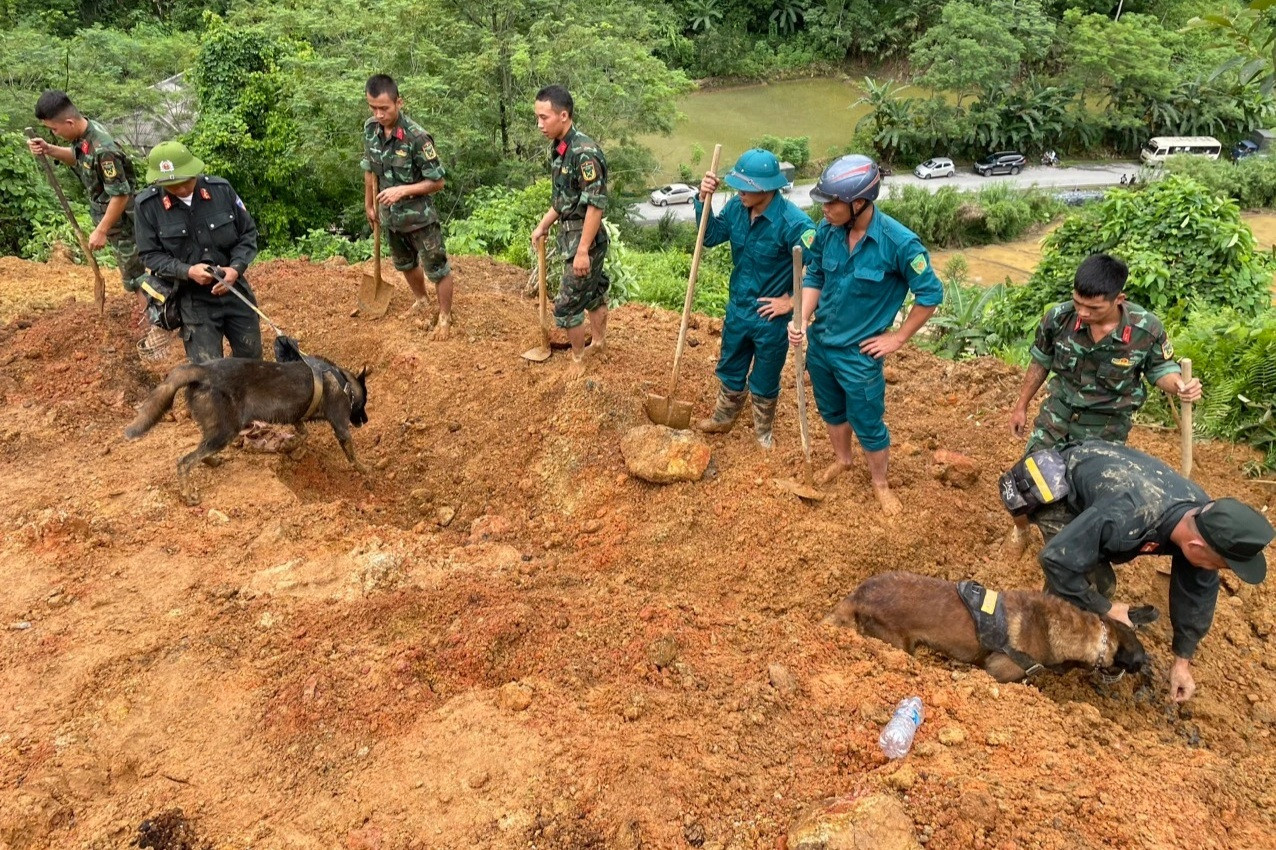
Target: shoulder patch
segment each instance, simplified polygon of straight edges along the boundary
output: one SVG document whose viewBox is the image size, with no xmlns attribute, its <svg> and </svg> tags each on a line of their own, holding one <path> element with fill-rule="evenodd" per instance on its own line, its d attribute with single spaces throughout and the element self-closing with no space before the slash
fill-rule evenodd
<svg viewBox="0 0 1276 850">
<path fill-rule="evenodd" d="M 586 182 L 591 182 L 597 179 L 597 170 L 593 159 L 586 159 L 581 164 L 581 176 Z"/>
<path fill-rule="evenodd" d="M 917 274 L 922 274 L 927 269 L 928 265 L 926 255 L 924 254 L 918 254 L 910 263 L 910 268 Z"/>
<path fill-rule="evenodd" d="M 800 238 L 800 241 L 803 246 L 808 249 L 812 246 L 816 233 L 815 229 L 808 229 L 803 232 Z"/>
<path fill-rule="evenodd" d="M 1162 355 L 1165 360 L 1172 360 L 1174 357 L 1174 350 L 1172 344 L 1168 338 L 1167 338 L 1162 345 Z"/>
<path fill-rule="evenodd" d="M 105 159 L 101 162 L 103 175 L 108 180 L 113 180 L 117 178 L 118 174 L 114 161 L 111 159 Z"/>
<path fill-rule="evenodd" d="M 437 159 L 437 152 L 431 139 L 427 136 L 422 145 L 422 149 L 424 157 L 430 160 Z"/>
</svg>

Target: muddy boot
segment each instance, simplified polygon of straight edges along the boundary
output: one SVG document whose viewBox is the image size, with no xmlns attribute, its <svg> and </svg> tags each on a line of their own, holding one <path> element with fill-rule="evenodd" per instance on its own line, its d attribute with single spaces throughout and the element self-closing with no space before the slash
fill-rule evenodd
<svg viewBox="0 0 1276 850">
<path fill-rule="evenodd" d="M 752 400 L 752 409 L 755 433 L 755 438 L 760 446 L 765 449 L 771 449 L 773 445 L 773 425 L 778 401 L 778 397 L 770 399 L 761 399 L 755 396 Z"/>
<path fill-rule="evenodd" d="M 707 433 L 725 433 L 730 431 L 739 415 L 748 396 L 748 389 L 737 392 L 728 391 L 723 386 L 719 392 L 714 412 L 711 417 L 698 421 L 695 426 L 697 430 Z"/>
</svg>

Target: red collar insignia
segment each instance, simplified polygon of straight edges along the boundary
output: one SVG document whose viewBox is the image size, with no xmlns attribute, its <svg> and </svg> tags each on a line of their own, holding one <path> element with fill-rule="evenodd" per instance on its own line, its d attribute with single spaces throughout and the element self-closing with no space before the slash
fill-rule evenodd
<svg viewBox="0 0 1276 850">
<path fill-rule="evenodd" d="M 1079 316 L 1076 320 L 1074 327 L 1074 332 L 1080 331 L 1083 324 Z"/>
<path fill-rule="evenodd" d="M 398 127 L 395 132 L 395 138 L 398 140 L 403 140 L 405 137 L 405 133 L 402 127 Z"/>
<path fill-rule="evenodd" d="M 556 147 L 557 154 L 561 156 L 565 154 L 568 148 L 568 143 L 564 140 L 560 140 Z"/>
<path fill-rule="evenodd" d="M 165 210 L 171 210 L 172 204 L 171 196 L 165 193 L 162 198 L 162 202 Z"/>
<path fill-rule="evenodd" d="M 88 154 L 90 151 L 90 143 L 86 140 L 80 144 L 81 151 L 85 154 Z"/>
<path fill-rule="evenodd" d="M 1150 542 L 1143 545 L 1140 549 L 1140 554 L 1150 554 L 1160 552 L 1160 544 L 1154 542 Z"/>
<path fill-rule="evenodd" d="M 1132 330 L 1131 326 L 1127 326 L 1123 329 L 1122 336 L 1122 342 L 1128 344 L 1131 340 Z"/>
<path fill-rule="evenodd" d="M 205 201 L 211 200 L 211 196 L 206 188 L 200 188 L 200 197 Z"/>
</svg>

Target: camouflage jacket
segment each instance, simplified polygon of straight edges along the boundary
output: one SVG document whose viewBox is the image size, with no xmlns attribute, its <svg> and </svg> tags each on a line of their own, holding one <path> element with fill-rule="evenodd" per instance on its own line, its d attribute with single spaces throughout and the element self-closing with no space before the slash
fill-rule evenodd
<svg viewBox="0 0 1276 850">
<path fill-rule="evenodd" d="M 1068 407 L 1074 412 L 1105 416 L 1132 415 L 1146 400 L 1144 380 L 1153 383 L 1166 375 L 1181 372 L 1164 328 L 1157 316 L 1129 301 L 1123 303 L 1120 321 L 1113 332 L 1097 342 L 1092 340 L 1087 325 L 1082 324 L 1071 301 L 1058 305 L 1047 312 L 1040 324 L 1030 353 L 1033 361 L 1054 374 L 1047 388 L 1051 399 Z"/>
<path fill-rule="evenodd" d="M 363 170 L 377 175 L 377 191 L 396 186 L 408 185 L 427 180 L 443 180 L 445 171 L 438 157 L 432 136 L 405 113 L 400 113 L 398 123 L 388 136 L 383 133 L 381 126 L 374 118 L 369 118 L 364 125 L 364 155 L 360 163 Z M 430 195 L 422 195 L 403 199 L 392 206 L 378 205 L 381 228 L 396 232 L 411 232 L 438 221 Z"/>
<path fill-rule="evenodd" d="M 85 187 L 91 204 L 100 212 L 108 205 L 112 197 L 135 194 L 139 188 L 131 160 L 104 127 L 96 121 L 89 120 L 86 131 L 72 146 L 75 158 L 74 171 Z"/>
<path fill-rule="evenodd" d="M 553 189 L 552 207 L 558 212 L 560 221 L 584 220 L 587 206 L 593 206 L 605 211 L 607 203 L 607 164 L 603 152 L 593 140 L 572 126 L 563 139 L 552 143 L 550 164 Z"/>
</svg>

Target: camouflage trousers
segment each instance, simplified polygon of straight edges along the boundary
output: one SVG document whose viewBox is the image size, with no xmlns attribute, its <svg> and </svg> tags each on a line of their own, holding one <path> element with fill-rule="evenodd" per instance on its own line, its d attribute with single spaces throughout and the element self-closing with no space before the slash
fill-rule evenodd
<svg viewBox="0 0 1276 850">
<path fill-rule="evenodd" d="M 559 292 L 554 303 L 554 316 L 556 325 L 561 328 L 570 328 L 583 324 L 586 312 L 592 312 L 606 304 L 610 281 L 604 267 L 609 241 L 607 234 L 601 228 L 589 250 L 590 270 L 586 276 L 578 278 L 573 271 L 572 264 L 580 244 L 584 221 L 559 222 L 557 245 L 565 264 Z"/>
<path fill-rule="evenodd" d="M 116 258 L 124 289 L 129 292 L 137 292 L 145 273 L 135 242 L 134 231 L 134 212 L 129 208 L 107 232 L 107 239 Z M 103 218 L 106 208 L 93 205 L 90 209 L 90 216 L 95 225 Z"/>
<path fill-rule="evenodd" d="M 1064 403 L 1050 397 L 1043 402 L 1028 441 L 1025 455 L 1042 449 L 1061 448 L 1065 445 L 1093 439 L 1098 439 L 1116 443 L 1124 443 L 1132 426 L 1131 413 L 1121 412 L 1108 414 L 1074 410 Z"/>
<path fill-rule="evenodd" d="M 440 223 L 436 221 L 414 230 L 405 232 L 389 230 L 385 231 L 395 268 L 402 272 L 410 271 L 419 265 L 423 266 L 426 275 L 431 281 L 437 283 L 452 272 L 445 247 Z"/>
</svg>

